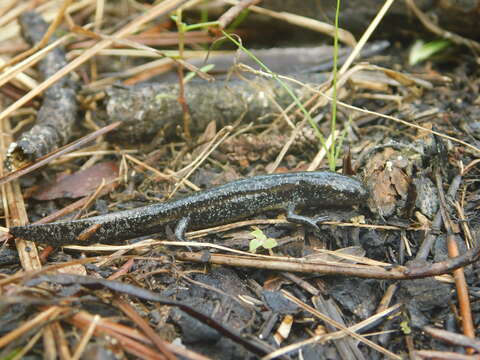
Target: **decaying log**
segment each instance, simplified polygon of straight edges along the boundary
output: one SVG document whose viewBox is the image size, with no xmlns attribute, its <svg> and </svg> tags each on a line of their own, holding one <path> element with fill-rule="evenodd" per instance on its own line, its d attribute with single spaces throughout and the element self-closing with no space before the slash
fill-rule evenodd
<svg viewBox="0 0 480 360">
<path fill-rule="evenodd" d="M 229 80 L 221 77 L 216 82 L 194 81 L 187 84 L 184 91 L 192 122 L 189 131 L 195 134 L 203 130 L 211 120 L 215 120 L 218 126 L 232 125 L 241 120 L 245 122 L 266 123 L 279 114 L 281 110 L 295 101 L 277 80 L 256 77 L 245 80 Z M 178 84 L 151 83 L 131 86 L 113 86 L 107 90 L 106 115 L 108 122 L 122 121 L 123 125 L 117 130 L 109 135 L 109 140 L 122 143 L 133 143 L 148 142 L 157 134 L 168 137 L 175 134 L 177 128 L 181 127 L 183 120 L 183 111 L 178 101 Z M 333 65 L 333 46 L 326 46 L 306 48 L 277 48 L 262 50 L 252 50 L 253 55 L 269 68 L 273 73 L 287 74 L 292 78 L 308 84 L 320 84 L 327 80 Z M 249 66 L 256 69 L 261 69 L 258 63 L 242 52 L 236 55 L 215 55 L 210 58 L 190 62 L 200 67 L 206 63 L 215 65 L 216 72 L 227 73 L 236 62 Z M 390 45 L 387 41 L 379 41 L 366 44 L 359 56 L 364 58 L 380 53 Z M 340 47 L 338 55 L 339 66 L 346 60 L 352 50 L 347 47 Z M 311 95 L 307 90 L 286 81 L 299 98 Z M 325 70 L 325 74 L 317 73 Z"/>
<path fill-rule="evenodd" d="M 10 147 L 7 160 L 10 166 L 17 167 L 24 163 L 32 161 L 67 143 L 70 138 L 73 126 L 77 118 L 76 83 L 71 77 L 67 76 L 62 78 L 45 91 L 41 108 L 38 112 L 36 124 L 31 129 L 20 136 Z M 48 24 L 36 12 L 26 12 L 20 16 L 20 22 L 25 39 L 32 45 L 39 42 L 48 28 Z M 57 47 L 46 55 L 39 63 L 39 70 L 43 78 L 48 78 L 66 65 L 65 52 L 62 47 Z M 53 41 L 57 38 L 53 37 L 48 41 Z"/>
<path fill-rule="evenodd" d="M 255 78 L 248 81 L 235 80 L 210 82 L 200 81 L 192 81 L 185 86 L 185 99 L 192 117 L 190 130 L 193 134 L 201 132 L 211 120 L 215 120 L 219 127 L 235 124 L 236 121 L 266 123 L 279 114 L 281 110 L 293 102 L 292 98 L 282 86 L 274 79 Z M 106 91 L 108 97 L 106 107 L 108 122 L 122 121 L 123 125 L 109 135 L 110 140 L 122 143 L 145 143 L 151 140 L 157 134 L 168 137 L 176 134 L 177 128 L 182 126 L 183 120 L 182 108 L 178 101 L 178 84 L 149 83 L 130 86 L 115 86 Z M 298 98 L 304 98 L 309 95 L 310 91 L 304 88 L 290 85 Z M 326 80 L 326 75 L 313 74 L 308 76 L 309 83 L 320 83 Z"/>
</svg>

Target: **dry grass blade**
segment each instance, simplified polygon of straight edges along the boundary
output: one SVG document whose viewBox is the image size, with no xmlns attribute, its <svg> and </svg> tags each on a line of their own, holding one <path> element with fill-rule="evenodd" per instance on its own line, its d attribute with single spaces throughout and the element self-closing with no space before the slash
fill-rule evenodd
<svg viewBox="0 0 480 360">
<path fill-rule="evenodd" d="M 50 86 L 61 78 L 77 68 L 79 66 L 89 59 L 97 54 L 101 50 L 110 46 L 113 42 L 113 40 L 101 40 L 92 47 L 88 49 L 62 69 L 49 78 L 44 81 L 36 88 L 29 92 L 6 109 L 0 113 L 0 121 L 11 115 L 13 111 L 18 109 Z M 158 16 L 168 13 L 188 1 L 186 0 L 166 0 L 154 6 L 146 13 L 137 17 L 124 27 L 115 33 L 113 37 L 121 38 L 137 30 L 142 25 Z"/>
<path fill-rule="evenodd" d="M 285 256 L 273 256 L 247 252 L 212 243 L 189 241 L 166 241 L 147 239 L 133 244 L 123 245 L 104 245 L 84 246 L 72 245 L 64 247 L 68 249 L 83 251 L 109 252 L 128 249 L 138 249 L 143 247 L 147 247 L 159 245 L 163 245 L 185 247 L 190 247 L 211 248 L 245 256 L 249 258 L 256 258 L 257 263 L 261 259 L 272 261 L 276 260 L 286 262 L 303 264 L 332 265 L 347 265 L 344 262 L 328 261 L 321 259 L 316 259 L 300 258 Z M 393 266 L 387 263 L 383 263 L 365 258 L 342 254 L 340 250 L 336 251 L 323 251 L 327 254 L 340 257 L 344 257 L 349 260 L 357 261 L 366 263 L 371 262 L 370 266 L 387 267 L 387 268 Z M 360 264 L 357 268 L 363 268 Z M 262 266 L 258 264 L 260 268 Z"/>
<path fill-rule="evenodd" d="M 396 284 L 390 284 L 384 294 L 377 308 L 377 313 L 379 313 L 385 310 L 389 305 L 398 287 L 398 284 L 394 283 Z"/>
<path fill-rule="evenodd" d="M 258 4 L 261 0 L 242 0 L 228 10 L 220 17 L 218 21 L 219 25 L 218 25 L 221 29 L 225 29 L 240 13 L 250 6 Z"/>
<path fill-rule="evenodd" d="M 55 321 L 51 324 L 51 328 L 55 338 L 58 349 L 58 354 L 60 359 L 62 360 L 71 358 L 71 355 L 69 345 L 63 329 L 59 321 Z"/>
<path fill-rule="evenodd" d="M 156 175 L 161 179 L 166 181 L 170 181 L 171 177 L 161 172 L 157 169 L 141 161 L 130 155 L 126 154 L 125 153 L 124 157 L 129 160 L 143 168 L 152 172 Z"/>
<path fill-rule="evenodd" d="M 8 69 L 1 74 L 0 75 L 0 86 L 2 86 L 6 83 L 10 81 L 14 78 L 19 76 L 22 71 L 34 65 L 45 57 L 48 52 L 61 45 L 67 40 L 69 36 L 67 35 L 62 37 L 51 43 L 42 49 L 36 52 L 29 57 Z"/>
<path fill-rule="evenodd" d="M 367 29 L 362 36 L 352 52 L 341 68 L 338 72 L 338 75 L 341 75 L 347 71 L 347 70 L 356 58 L 378 25 L 385 15 L 392 4 L 393 4 L 394 0 L 387 0 L 369 25 Z"/>
<path fill-rule="evenodd" d="M 0 18 L 8 11 L 14 6 L 17 1 L 18 0 L 4 0 L 3 3 L 3 4 L 0 8 Z"/>
<path fill-rule="evenodd" d="M 13 9 L 9 10 L 7 5 L 6 7 L 2 9 L 2 12 L 10 11 L 4 14 L 1 14 L 0 23 L 0 27 L 5 25 L 17 18 L 21 13 L 30 9 L 34 6 L 36 1 L 32 0 L 21 4 L 17 4 Z M 18 0 L 14 0 L 11 2 L 18 2 Z"/>
<path fill-rule="evenodd" d="M 316 251 L 323 254 L 327 254 L 340 259 L 352 261 L 352 262 L 362 264 L 374 266 L 383 266 L 387 267 L 392 265 L 391 264 L 367 258 L 368 257 L 358 256 L 342 252 L 341 249 L 334 251 L 325 249 L 315 248 Z"/>
<path fill-rule="evenodd" d="M 332 134 L 329 135 L 325 142 L 325 146 L 322 146 L 319 150 L 317 154 L 311 162 L 308 168 L 307 167 L 307 171 L 313 171 L 317 170 L 330 149 L 340 134 L 339 130 L 335 130 Z"/>
<path fill-rule="evenodd" d="M 62 21 L 66 11 L 69 6 L 72 2 L 72 0 L 64 0 L 64 1 L 54 21 L 50 25 L 47 31 L 39 43 L 34 46 L 30 49 L 18 55 L 0 67 L 1 72 L 5 67 L 10 66 L 24 59 L 33 54 L 38 50 L 44 47 L 48 42 L 48 41 Z"/>
<path fill-rule="evenodd" d="M 85 35 L 97 40 L 101 39 L 110 41 L 114 44 L 123 45 L 137 50 L 138 51 L 144 51 L 150 54 L 155 54 L 162 57 L 167 57 L 168 53 L 163 52 L 156 49 L 131 40 L 126 39 L 122 39 L 114 36 L 110 36 L 86 30 L 83 28 L 73 25 L 71 30 L 81 35 Z M 179 52 L 179 58 L 170 57 L 171 61 L 175 62 L 178 66 L 183 66 L 197 75 L 203 79 L 208 81 L 212 81 L 215 79 L 208 74 L 200 70 L 193 65 L 183 60 L 183 53 Z"/>
</svg>

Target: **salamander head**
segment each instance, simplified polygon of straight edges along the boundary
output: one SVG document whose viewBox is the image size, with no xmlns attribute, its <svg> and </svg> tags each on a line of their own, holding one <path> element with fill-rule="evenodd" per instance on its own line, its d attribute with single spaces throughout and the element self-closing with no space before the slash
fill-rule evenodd
<svg viewBox="0 0 480 360">
<path fill-rule="evenodd" d="M 322 172 L 324 173 L 315 173 L 319 176 L 313 176 L 309 181 L 307 179 L 309 191 L 311 195 L 309 201 L 312 205 L 319 206 L 348 207 L 354 205 L 358 205 L 365 202 L 368 198 L 369 194 L 366 188 L 362 182 L 354 178 L 334 173 Z"/>
</svg>

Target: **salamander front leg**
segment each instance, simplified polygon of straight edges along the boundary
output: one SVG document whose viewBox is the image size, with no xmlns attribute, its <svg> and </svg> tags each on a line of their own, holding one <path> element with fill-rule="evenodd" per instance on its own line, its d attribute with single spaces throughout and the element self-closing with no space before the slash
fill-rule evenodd
<svg viewBox="0 0 480 360">
<path fill-rule="evenodd" d="M 295 212 L 296 204 L 289 204 L 286 209 L 287 213 L 286 214 L 287 220 L 293 223 L 297 223 L 309 226 L 318 231 L 320 230 L 317 224 L 319 222 L 327 220 L 329 218 L 326 216 L 321 216 L 314 218 L 304 216 L 296 214 Z"/>
<path fill-rule="evenodd" d="M 179 220 L 174 230 L 175 236 L 179 241 L 186 241 L 185 234 L 188 226 L 190 222 L 190 217 L 187 216 Z"/>
</svg>

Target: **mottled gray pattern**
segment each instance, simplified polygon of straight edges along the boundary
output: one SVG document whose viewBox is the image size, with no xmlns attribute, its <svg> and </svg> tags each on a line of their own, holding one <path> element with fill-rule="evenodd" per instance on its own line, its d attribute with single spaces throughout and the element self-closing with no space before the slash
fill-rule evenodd
<svg viewBox="0 0 480 360">
<path fill-rule="evenodd" d="M 175 227 L 180 219 L 190 218 L 188 230 L 224 224 L 262 212 L 275 209 L 284 210 L 291 203 L 297 208 L 306 207 L 346 207 L 361 203 L 367 198 L 367 193 L 361 182 L 353 178 L 329 172 L 297 172 L 282 174 L 264 175 L 240 180 L 193 194 L 182 199 L 80 220 L 11 228 L 10 232 L 14 235 L 25 239 L 54 245 L 102 243 L 117 243 L 123 240 L 164 231 L 166 224 Z M 78 240 L 78 236 L 96 224 L 102 224 L 88 239 Z"/>
</svg>

